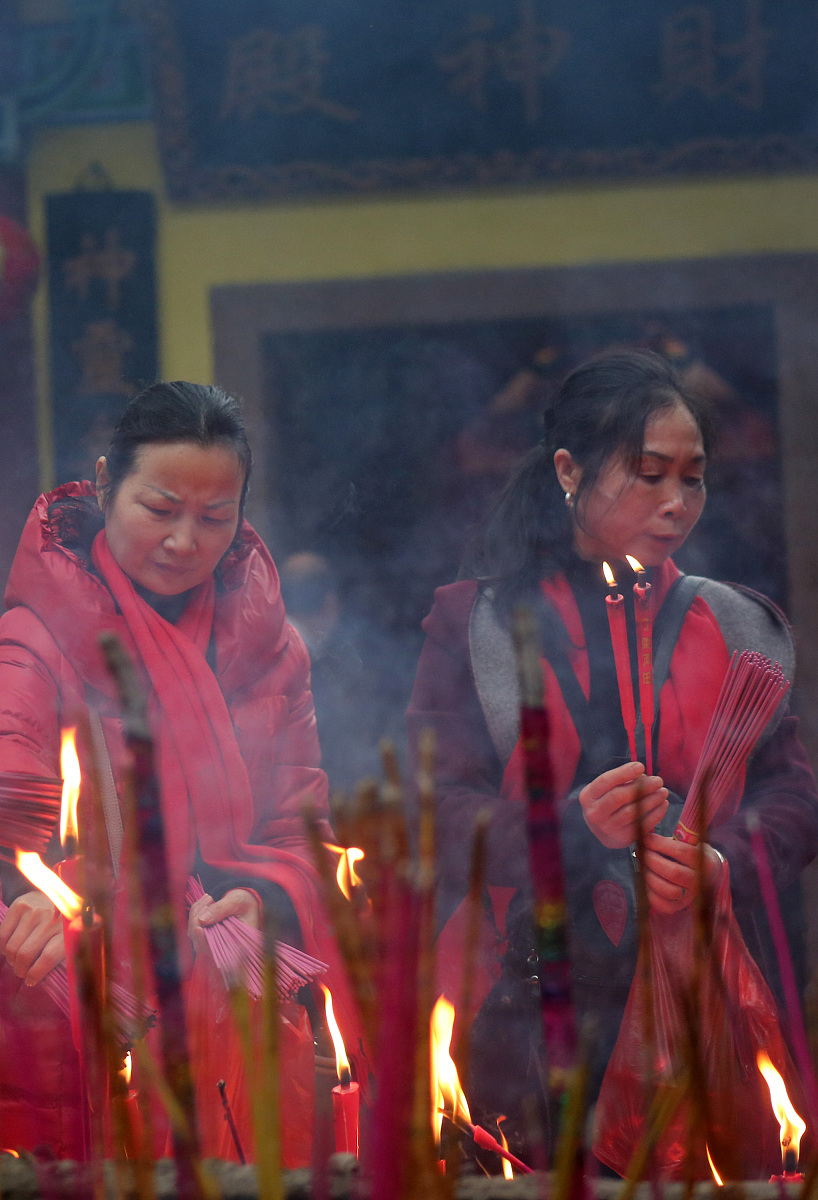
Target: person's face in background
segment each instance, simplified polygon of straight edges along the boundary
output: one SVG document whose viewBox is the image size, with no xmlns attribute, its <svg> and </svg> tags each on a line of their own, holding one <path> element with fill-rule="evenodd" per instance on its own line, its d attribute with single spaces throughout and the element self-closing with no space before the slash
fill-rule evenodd
<svg viewBox="0 0 818 1200">
<path fill-rule="evenodd" d="M 132 468 L 109 503 L 104 496 L 109 481 L 105 456 L 98 459 L 96 473 L 108 544 L 116 562 L 134 583 L 158 595 L 173 597 L 207 580 L 231 545 L 237 529 L 244 478 L 236 453 L 227 445 L 199 446 L 193 442 L 147 444 L 137 450 Z"/>
<path fill-rule="evenodd" d="M 605 463 L 594 485 L 573 509 L 575 548 L 581 557 L 590 561 L 623 560 L 626 554 L 634 556 L 644 566 L 659 566 L 682 545 L 702 513 L 706 497 L 704 479 L 705 457 L 701 434 L 691 411 L 680 401 L 671 407 L 658 410 L 646 423 L 642 455 L 635 471 L 622 454 L 613 457 Z M 557 450 L 554 461 L 561 487 L 575 496 L 583 472 L 567 450 Z"/>
</svg>

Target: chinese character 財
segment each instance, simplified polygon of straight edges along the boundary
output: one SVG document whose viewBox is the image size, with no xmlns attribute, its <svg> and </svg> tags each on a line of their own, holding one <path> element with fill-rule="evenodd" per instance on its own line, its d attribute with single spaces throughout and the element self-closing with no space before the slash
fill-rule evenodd
<svg viewBox="0 0 818 1200">
<path fill-rule="evenodd" d="M 350 122 L 360 117 L 357 111 L 323 96 L 324 66 L 330 59 L 324 48 L 324 33 L 319 27 L 303 26 L 288 34 L 282 34 L 266 27 L 253 30 L 233 40 L 230 44 L 220 115 L 222 120 L 232 117 L 247 120 L 259 113 L 274 115 L 293 115 L 309 111 L 315 111 L 334 120 Z"/>
<path fill-rule="evenodd" d="M 669 18 L 665 26 L 662 57 L 663 77 L 656 89 L 665 103 L 676 100 L 688 90 L 697 91 L 711 101 L 726 95 L 747 109 L 759 110 L 764 103 L 764 70 L 770 33 L 762 25 L 762 0 L 744 0 L 747 17 L 745 35 L 733 42 L 718 42 L 715 16 L 711 7 L 701 4 L 685 7 Z"/>
<path fill-rule="evenodd" d="M 520 88 L 522 94 L 526 121 L 533 126 L 540 121 L 542 80 L 554 72 L 567 51 L 571 38 L 567 31 L 545 24 L 538 19 L 533 0 L 521 0 L 518 6 L 519 22 L 514 32 L 506 38 L 492 36 L 494 20 L 485 14 L 472 14 L 455 50 L 437 55 L 437 63 L 441 70 L 450 75 L 449 89 L 453 94 L 462 95 L 477 109 L 487 108 L 487 87 L 494 71 L 506 81 Z"/>
</svg>

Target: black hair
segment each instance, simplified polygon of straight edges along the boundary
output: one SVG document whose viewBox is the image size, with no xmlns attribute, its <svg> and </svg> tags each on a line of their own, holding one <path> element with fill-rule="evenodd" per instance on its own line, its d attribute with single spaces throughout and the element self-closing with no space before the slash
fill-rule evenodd
<svg viewBox="0 0 818 1200">
<path fill-rule="evenodd" d="M 541 579 L 555 573 L 569 561 L 573 550 L 572 518 L 552 460 L 557 449 L 566 448 L 583 472 L 574 500 L 574 516 L 581 522 L 581 498 L 593 488 L 604 465 L 618 453 L 636 471 L 642 453 L 646 423 L 655 413 L 681 402 L 690 411 L 701 433 L 706 455 L 712 445 L 713 431 L 709 412 L 703 399 L 688 389 L 668 360 L 651 351 L 623 350 L 601 353 L 575 368 L 565 379 L 543 416 L 544 437 L 517 463 L 467 555 L 461 575 L 492 582 L 500 609 L 506 611 Z"/>
<path fill-rule="evenodd" d="M 101 498 L 105 506 L 111 503 L 123 481 L 134 468 L 136 455 L 142 445 L 187 442 L 203 447 L 222 445 L 235 453 L 244 476 L 240 503 L 239 528 L 241 523 L 252 467 L 252 455 L 239 402 L 219 387 L 180 381 L 156 383 L 146 388 L 129 401 L 115 429 L 106 455 L 108 483 Z"/>
</svg>

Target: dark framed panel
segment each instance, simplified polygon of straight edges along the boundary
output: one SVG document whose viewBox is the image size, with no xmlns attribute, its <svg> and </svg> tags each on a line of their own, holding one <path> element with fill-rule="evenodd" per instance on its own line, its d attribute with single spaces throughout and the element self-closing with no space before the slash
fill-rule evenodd
<svg viewBox="0 0 818 1200">
<path fill-rule="evenodd" d="M 643 340 L 650 319 L 663 335 L 685 335 L 692 350 L 726 341 L 721 360 L 709 351 L 703 361 L 715 374 L 751 400 L 730 423 L 732 461 L 748 460 L 767 436 L 776 439 L 775 463 L 755 487 L 740 496 L 739 515 L 774 527 L 778 504 L 784 543 L 777 560 L 786 564 L 786 582 L 765 584 L 753 565 L 720 571 L 761 583 L 787 604 L 799 642 L 799 683 L 806 739 L 818 759 L 818 646 L 812 634 L 818 620 L 818 558 L 814 480 L 818 466 L 818 412 L 813 389 L 818 376 L 818 256 L 765 256 L 757 258 L 631 266 L 506 272 L 218 288 L 211 293 L 218 381 L 245 397 L 256 451 L 257 469 L 249 514 L 277 549 L 294 548 L 282 521 L 291 526 L 294 502 L 284 494 L 300 476 L 313 509 L 322 464 L 318 462 L 311 482 L 309 460 L 319 443 L 305 444 L 307 425 L 298 427 L 299 409 L 309 398 L 309 390 L 293 391 L 298 375 L 329 379 L 340 358 L 376 375 L 382 347 L 429 354 L 430 330 L 439 335 L 433 351 L 443 342 L 472 349 L 443 361 L 443 375 L 501 356 L 500 374 L 492 382 L 474 371 L 442 400 L 471 393 L 471 409 L 454 424 L 455 434 L 477 432 L 476 455 L 480 450 L 480 388 L 489 399 L 497 395 L 496 379 L 514 377 L 508 343 L 524 342 L 518 367 L 538 344 L 526 331 L 572 331 L 574 357 L 613 340 Z M 326 516 L 343 509 L 343 488 L 326 499 Z M 307 537 L 316 526 L 301 514 L 298 536 Z M 761 570 L 774 570 L 775 551 L 766 533 L 768 564 Z M 503 452 L 495 428 L 487 431 L 493 450 Z M 293 444 L 287 447 L 280 421 L 289 421 Z M 316 421 L 327 416 L 313 394 Z"/>
</svg>

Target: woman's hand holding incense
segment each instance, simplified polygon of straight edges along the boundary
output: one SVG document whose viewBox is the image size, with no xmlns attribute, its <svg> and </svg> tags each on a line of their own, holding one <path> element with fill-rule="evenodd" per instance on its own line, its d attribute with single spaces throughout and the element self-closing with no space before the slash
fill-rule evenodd
<svg viewBox="0 0 818 1200">
<path fill-rule="evenodd" d="M 699 847 L 650 832 L 645 839 L 645 860 L 646 884 L 650 906 L 663 914 L 677 912 L 689 906 L 698 894 L 700 879 L 698 863 Z M 708 884 L 713 885 L 721 872 L 722 860 L 712 847 L 704 845 L 705 873 Z"/>
<path fill-rule="evenodd" d="M 579 799 L 585 821 L 591 831 L 604 846 L 610 849 L 625 849 L 636 839 L 636 821 L 641 801 L 641 825 L 645 834 L 650 833 L 666 813 L 668 806 L 668 792 L 659 776 L 645 776 L 644 765 L 634 762 L 625 764 L 603 773 L 592 781 L 580 792 Z"/>
<path fill-rule="evenodd" d="M 61 916 L 50 900 L 42 893 L 35 890 L 19 897 L 10 905 L 7 913 L 0 925 L 0 951 L 9 963 L 17 977 L 25 980 L 26 985 L 31 986 L 41 981 L 48 972 L 65 958 L 63 927 Z"/>
<path fill-rule="evenodd" d="M 207 948 L 203 929 L 230 916 L 235 916 L 254 928 L 261 928 L 261 904 L 255 892 L 243 888 L 230 889 L 219 901 L 214 901 L 210 895 L 206 894 L 193 903 L 189 911 L 188 931 L 197 953 Z"/>
</svg>

